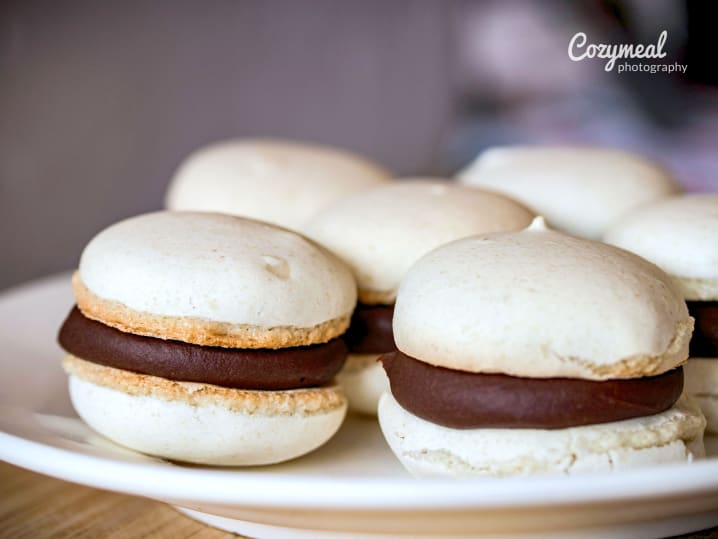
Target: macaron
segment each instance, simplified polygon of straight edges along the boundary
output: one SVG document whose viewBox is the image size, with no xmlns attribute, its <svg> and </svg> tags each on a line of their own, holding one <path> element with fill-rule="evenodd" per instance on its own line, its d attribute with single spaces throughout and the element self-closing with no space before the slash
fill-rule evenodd
<svg viewBox="0 0 718 539">
<path fill-rule="evenodd" d="M 695 329 L 690 345 L 690 361 L 685 365 L 686 391 L 698 400 L 708 421 L 707 430 L 718 434 L 718 195 L 712 194 L 673 197 L 633 212 L 606 231 L 605 241 L 633 252 L 654 263 L 670 274 L 686 300 L 689 311 L 695 320 Z"/>
<path fill-rule="evenodd" d="M 350 152 L 325 146 L 274 139 L 238 139 L 219 142 L 200 149 L 190 155 L 179 167 L 167 190 L 165 204 L 168 209 L 216 212 L 249 217 L 296 230 L 315 213 L 332 202 L 348 194 L 389 181 L 391 173 L 380 165 Z"/>
<path fill-rule="evenodd" d="M 674 461 L 690 461 L 704 454 L 702 438 L 705 421 L 696 403 L 683 395 L 682 363 L 686 360 L 693 323 L 678 288 L 667 275 L 651 263 L 621 249 L 548 230 L 539 217 L 527 230 L 479 235 L 449 243 L 425 255 L 406 273 L 398 293 L 393 322 L 397 351 L 381 357 L 390 381 L 390 390 L 381 398 L 378 415 L 381 429 L 393 452 L 408 470 L 418 476 L 504 476 L 549 473 L 572 474 L 593 470 L 608 470 Z"/>
<path fill-rule="evenodd" d="M 219 214 L 182 212 L 160 212 L 136 216 L 111 226 L 94 237 L 84 249 L 72 283 L 77 303 L 60 330 L 59 341 L 67 355 L 62 363 L 69 376 L 70 395 L 77 413 L 96 431 L 119 444 L 147 454 L 176 461 L 213 465 L 257 465 L 279 462 L 305 454 L 326 442 L 340 427 L 348 406 L 342 390 L 333 380 L 348 354 L 342 338 L 356 302 L 356 285 L 349 269 L 329 252 L 295 233 L 261 222 Z"/>
<path fill-rule="evenodd" d="M 489 148 L 457 174 L 462 183 L 500 192 L 519 200 L 544 217 L 553 228 L 581 237 L 598 240 L 612 223 L 635 208 L 655 201 L 680 191 L 677 184 L 669 172 L 658 165 L 636 154 L 616 149 L 592 147 L 546 146 L 510 146 Z"/>
<path fill-rule="evenodd" d="M 337 380 L 344 386 L 352 411 L 375 415 L 379 398 L 388 386 L 386 376 L 377 359 L 382 354 L 395 349 L 392 328 L 393 307 L 400 281 L 413 263 L 431 250 L 447 242 L 479 233 L 522 229 L 532 221 L 533 213 L 522 205 L 502 195 L 483 191 L 436 179 L 408 179 L 361 192 L 341 199 L 314 216 L 303 229 L 306 234 L 333 252 L 351 268 L 357 280 L 359 302 L 346 338 L 351 353 Z"/>
</svg>

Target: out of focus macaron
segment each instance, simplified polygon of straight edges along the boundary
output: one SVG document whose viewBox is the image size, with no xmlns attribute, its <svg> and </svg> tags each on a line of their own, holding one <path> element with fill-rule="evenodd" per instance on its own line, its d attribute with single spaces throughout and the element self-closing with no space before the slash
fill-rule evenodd
<svg viewBox="0 0 718 539">
<path fill-rule="evenodd" d="M 174 210 L 217 212 L 253 218 L 292 229 L 298 229 L 315 213 L 332 202 L 348 194 L 389 181 L 391 173 L 380 165 L 350 152 L 326 146 L 275 139 L 237 139 L 219 142 L 197 150 L 181 164 L 167 190 L 165 207 Z"/>
<path fill-rule="evenodd" d="M 381 428 L 392 450 L 408 470 L 417 475 L 481 475 L 500 476 L 551 473 L 572 474 L 592 470 L 608 470 L 674 461 L 689 461 L 703 455 L 702 433 L 706 422 L 695 402 L 683 395 L 682 363 L 686 360 L 693 323 L 678 288 L 660 268 L 622 249 L 548 230 L 539 217 L 527 230 L 475 236 L 452 242 L 425 255 L 408 271 L 399 288 L 393 322 L 397 351 L 381 356 L 392 387 L 381 399 L 378 414 Z"/>
<path fill-rule="evenodd" d="M 686 377 L 686 391 L 699 401 L 708 421 L 707 430 L 718 433 L 718 194 L 673 197 L 633 212 L 617 223 L 606 232 L 605 241 L 633 252 L 654 263 L 670 274 L 686 299 L 689 311 L 695 319 L 695 328 L 690 347 L 690 360 L 685 367 Z"/>
<path fill-rule="evenodd" d="M 466 184 L 501 192 L 522 202 L 544 217 L 552 227 L 580 237 L 599 240 L 610 225 L 633 209 L 679 192 L 679 187 L 670 173 L 660 166 L 636 154 L 616 149 L 593 147 L 547 146 L 508 146 L 491 148 L 483 152 L 458 174 L 460 181 Z"/>
<path fill-rule="evenodd" d="M 94 429 L 117 443 L 138 451 L 171 460 L 216 465 L 256 465 L 282 461 L 307 453 L 327 441 L 341 425 L 348 403 L 333 378 L 343 365 L 347 352 L 341 336 L 348 326 L 356 300 L 355 281 L 345 265 L 321 247 L 292 232 L 252 220 L 216 214 L 181 212 L 160 212 L 127 219 L 100 232 L 85 248 L 72 282 L 77 303 L 60 330 L 59 342 L 68 354 L 62 364 L 69 375 L 70 394 L 77 413 Z"/>
<path fill-rule="evenodd" d="M 303 229 L 306 234 L 336 254 L 353 270 L 358 286 L 359 303 L 346 337 L 351 353 L 338 378 L 347 393 L 351 410 L 375 415 L 379 398 L 387 386 L 386 376 L 377 361 L 379 355 L 394 349 L 392 326 L 393 307 L 400 281 L 413 263 L 431 250 L 447 242 L 479 233 L 522 229 L 530 223 L 533 213 L 522 205 L 502 195 L 483 191 L 436 179 L 416 179 L 402 181 L 361 192 L 341 199 L 314 216 Z"/>
</svg>

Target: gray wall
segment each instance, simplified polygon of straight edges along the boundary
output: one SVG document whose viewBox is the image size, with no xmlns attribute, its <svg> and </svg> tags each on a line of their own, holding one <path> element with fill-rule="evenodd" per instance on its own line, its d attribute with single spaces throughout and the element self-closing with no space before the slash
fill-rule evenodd
<svg viewBox="0 0 718 539">
<path fill-rule="evenodd" d="M 447 4 L 439 1 L 281 1 L 155 0 L 150 2 L 90 1 L 55 2 L 32 0 L 0 3 L 0 222 L 1 238 L 0 289 L 44 274 L 74 267 L 84 244 L 99 229 L 121 218 L 160 207 L 164 189 L 177 164 L 187 152 L 210 141 L 232 136 L 272 135 L 311 140 L 350 148 L 380 160 L 399 173 L 437 173 L 438 154 L 451 116 L 449 62 L 451 42 Z"/>
</svg>

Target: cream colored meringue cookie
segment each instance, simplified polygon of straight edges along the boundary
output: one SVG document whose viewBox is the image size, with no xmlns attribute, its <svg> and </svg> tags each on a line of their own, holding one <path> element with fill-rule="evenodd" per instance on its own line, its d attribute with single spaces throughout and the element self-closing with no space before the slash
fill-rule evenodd
<svg viewBox="0 0 718 539">
<path fill-rule="evenodd" d="M 703 194 L 672 197 L 633 211 L 608 229 L 604 237 L 604 241 L 631 251 L 651 261 L 675 278 L 687 300 L 692 301 L 718 300 L 718 194 Z"/>
<path fill-rule="evenodd" d="M 707 424 L 706 431 L 713 433 L 718 434 L 718 358 L 691 358 L 684 367 L 685 379 L 685 392 L 693 397 L 699 404 L 707 420 Z"/>
<path fill-rule="evenodd" d="M 380 399 L 378 416 L 382 431 L 393 452 L 409 472 L 418 477 L 435 476 L 506 476 L 557 473 L 569 475 L 592 471 L 607 471 L 673 462 L 693 460 L 704 456 L 703 435 L 705 420 L 696 403 L 686 396 L 682 397 L 668 410 L 656 415 L 609 423 L 552 430 L 534 429 L 451 429 L 424 420 L 408 412 L 388 392 Z"/>
<path fill-rule="evenodd" d="M 671 175 L 661 167 L 635 154 L 615 149 L 592 147 L 515 146 L 491 148 L 482 153 L 457 175 L 463 183 L 494 190 L 513 197 L 529 206 L 556 228 L 578 236 L 599 240 L 608 226 L 633 209 L 677 192 L 679 188 Z"/>
<path fill-rule="evenodd" d="M 546 229 L 539 217 L 529 228 L 522 231 L 476 236 L 454 242 L 434 250 L 415 264 L 402 281 L 394 311 L 393 328 L 397 348 L 408 355 L 433 365 L 470 372 L 501 373 L 524 377 L 566 377 L 598 380 L 658 375 L 686 361 L 693 324 L 680 291 L 669 276 L 654 265 L 631 253 L 605 244 L 577 238 Z"/>
<path fill-rule="evenodd" d="M 389 389 L 389 380 L 381 364 L 378 359 L 382 354 L 349 354 L 344 366 L 335 379 L 343 388 L 349 403 L 349 407 L 352 412 L 368 415 L 376 416 L 378 403 L 383 393 Z"/>
<path fill-rule="evenodd" d="M 375 188 L 343 198 L 314 216 L 302 230 L 309 236 L 336 254 L 350 266 L 357 280 L 360 302 L 367 304 L 393 304 L 400 281 L 406 272 L 417 259 L 438 246 L 457 239 L 476 234 L 525 228 L 534 216 L 527 208 L 502 195 L 486 192 L 435 179 L 413 179 Z"/>
<path fill-rule="evenodd" d="M 296 229 L 303 225 L 310 216 L 333 201 L 350 193 L 388 181 L 392 175 L 379 165 L 349 152 L 329 147 L 274 139 L 236 139 L 216 143 L 192 153 L 180 167 L 168 188 L 165 202 L 168 209 L 218 212 L 249 217 Z"/>
<path fill-rule="evenodd" d="M 356 285 L 349 269 L 329 252 L 296 233 L 257 221 L 217 214 L 181 212 L 158 212 L 134 217 L 111 226 L 94 237 L 83 251 L 74 286 L 79 307 L 85 316 L 130 333 L 205 345 L 244 348 L 278 348 L 321 343 L 341 335 L 346 329 L 356 301 Z"/>
<path fill-rule="evenodd" d="M 340 427 L 347 410 L 346 400 L 340 387 L 336 386 L 280 391 L 258 391 L 224 388 L 207 384 L 179 382 L 98 365 L 68 355 L 62 363 L 69 376 L 70 394 L 74 407 L 83 420 L 96 431 L 117 443 L 145 454 L 178 461 L 212 465 L 239 466 L 271 464 L 295 458 L 316 449 L 330 439 Z"/>
</svg>

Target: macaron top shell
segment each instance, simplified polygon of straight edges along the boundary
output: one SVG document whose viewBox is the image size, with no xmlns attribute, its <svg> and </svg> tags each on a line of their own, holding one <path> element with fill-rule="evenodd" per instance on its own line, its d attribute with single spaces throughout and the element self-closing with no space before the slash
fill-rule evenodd
<svg viewBox="0 0 718 539">
<path fill-rule="evenodd" d="M 479 190 L 444 181 L 415 179 L 410 181 L 402 181 L 365 191 L 343 198 L 316 215 L 304 228 L 304 232 L 342 258 L 353 270 L 358 284 L 360 302 L 371 304 L 390 304 L 394 302 L 400 281 L 411 265 L 429 251 L 445 243 L 474 234 L 525 228 L 534 216 L 532 212 L 520 204 L 502 195 Z"/>
<path fill-rule="evenodd" d="M 575 235 L 592 239 L 600 239 L 607 227 L 632 209 L 678 192 L 678 187 L 670 174 L 659 166 L 637 155 L 616 149 L 588 147 L 567 147 L 516 146 L 491 148 L 482 153 L 458 174 L 461 182 L 498 191 L 515 198 L 545 217 L 551 226 Z"/>
<path fill-rule="evenodd" d="M 607 230 L 604 241 L 631 251 L 653 262 L 675 278 L 681 288 L 686 299 L 702 301 L 718 300 L 718 194 L 703 194 L 673 197 L 634 211 Z"/>
<path fill-rule="evenodd" d="M 306 328 L 351 314 L 356 301 L 355 283 L 349 269 L 339 260 L 324 249 L 293 232 L 252 220 L 217 214 L 182 212 L 157 212 L 130 218 L 107 228 L 93 238 L 82 253 L 79 269 L 79 279 L 89 291 L 100 299 L 118 302 L 132 310 L 159 316 L 187 317 L 218 322 L 271 328 L 279 326 Z"/>
<path fill-rule="evenodd" d="M 271 139 L 239 139 L 217 143 L 201 149 L 190 155 L 179 168 L 168 189 L 165 202 L 168 209 L 219 212 L 248 217 L 296 229 L 317 211 L 338 198 L 352 192 L 387 181 L 392 175 L 382 167 L 352 153 L 328 147 Z"/>
<path fill-rule="evenodd" d="M 660 374 L 686 361 L 693 323 L 680 292 L 670 278 L 657 267 L 635 255 L 608 245 L 576 238 L 545 229 L 540 218 L 524 231 L 477 236 L 456 241 L 432 251 L 413 266 L 402 282 L 397 299 L 393 323 L 397 348 L 409 356 L 434 365 L 472 372 L 501 373 L 524 377 L 565 377 L 590 379 L 629 378 Z"/>
</svg>

